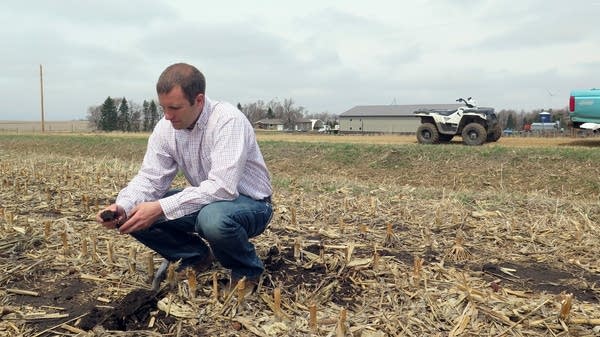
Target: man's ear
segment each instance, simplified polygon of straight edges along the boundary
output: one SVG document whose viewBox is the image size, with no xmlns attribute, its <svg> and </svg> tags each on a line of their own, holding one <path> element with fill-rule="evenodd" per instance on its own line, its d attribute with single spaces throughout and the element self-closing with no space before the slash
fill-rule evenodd
<svg viewBox="0 0 600 337">
<path fill-rule="evenodd" d="M 203 107 L 204 103 L 204 94 L 200 93 L 196 96 L 195 101 L 195 103 L 198 104 L 198 105 Z"/>
</svg>

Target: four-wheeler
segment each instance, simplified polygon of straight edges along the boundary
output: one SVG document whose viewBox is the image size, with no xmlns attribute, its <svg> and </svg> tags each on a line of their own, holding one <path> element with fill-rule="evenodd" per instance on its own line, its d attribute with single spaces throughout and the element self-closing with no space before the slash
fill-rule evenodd
<svg viewBox="0 0 600 337">
<path fill-rule="evenodd" d="M 463 102 L 466 106 L 455 109 L 444 110 L 436 109 L 420 109 L 413 112 L 421 119 L 421 124 L 417 130 L 417 139 L 420 144 L 433 144 L 450 142 L 454 136 L 458 135 L 462 136 L 463 143 L 467 145 L 481 145 L 485 142 L 495 142 L 502 136 L 502 130 L 498 118 L 493 108 L 487 107 L 478 107 L 471 96 L 467 99 L 459 98 L 456 102 Z"/>
</svg>

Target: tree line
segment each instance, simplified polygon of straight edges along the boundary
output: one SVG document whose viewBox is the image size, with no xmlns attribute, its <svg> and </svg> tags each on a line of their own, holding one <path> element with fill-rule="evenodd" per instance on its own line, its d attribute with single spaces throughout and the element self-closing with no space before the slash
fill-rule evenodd
<svg viewBox="0 0 600 337">
<path fill-rule="evenodd" d="M 89 107 L 87 113 L 87 119 L 92 129 L 102 131 L 145 132 L 151 131 L 163 115 L 162 108 L 153 100 L 145 101 L 140 105 L 125 98 L 112 98 L 108 96 L 103 104 Z M 337 116 L 326 112 L 311 114 L 303 106 L 296 106 L 292 98 L 285 98 L 282 103 L 278 99 L 273 99 L 266 103 L 261 100 L 251 103 L 244 104 L 238 103 L 237 107 L 248 119 L 253 125 L 257 122 L 264 119 L 278 119 L 282 121 L 285 128 L 293 129 L 294 125 L 302 119 L 310 118 L 319 119 L 333 127 L 337 122 Z"/>
<path fill-rule="evenodd" d="M 153 100 L 144 100 L 141 105 L 123 98 L 112 98 L 108 96 L 103 104 L 89 107 L 87 119 L 92 129 L 104 131 L 141 132 L 152 131 L 156 124 L 163 115 L 162 108 Z M 332 127 L 337 123 L 338 116 L 327 112 L 317 113 L 309 113 L 303 106 L 297 106 L 292 98 L 286 98 L 282 102 L 276 99 L 265 102 L 261 100 L 243 105 L 238 102 L 237 107 L 248 119 L 252 124 L 265 119 L 278 119 L 282 121 L 285 128 L 293 129 L 294 125 L 302 119 L 319 119 Z M 528 112 L 503 109 L 497 112 L 500 123 L 504 129 L 523 130 L 527 124 L 540 121 L 540 113 L 545 110 L 535 110 Z M 559 121 L 561 127 L 568 127 L 569 118 L 567 107 L 557 110 L 548 110 L 554 122 Z"/>
<path fill-rule="evenodd" d="M 141 106 L 133 102 L 128 102 L 126 98 L 112 98 L 108 96 L 102 105 L 88 107 L 87 119 L 92 129 L 103 131 L 116 131 L 131 132 L 152 131 L 156 124 L 163 115 L 162 111 L 156 103 L 152 100 L 148 101 L 144 100 Z"/>
<path fill-rule="evenodd" d="M 568 109 L 566 107 L 558 110 L 549 109 L 545 110 L 541 109 L 528 112 L 522 111 L 518 112 L 514 110 L 508 110 L 504 109 L 497 112 L 500 124 L 502 125 L 503 129 L 520 130 L 524 130 L 526 125 L 530 125 L 535 122 L 540 122 L 540 113 L 545 112 L 551 113 L 550 114 L 552 122 L 559 122 L 560 127 L 567 128 L 570 122 Z"/>
</svg>

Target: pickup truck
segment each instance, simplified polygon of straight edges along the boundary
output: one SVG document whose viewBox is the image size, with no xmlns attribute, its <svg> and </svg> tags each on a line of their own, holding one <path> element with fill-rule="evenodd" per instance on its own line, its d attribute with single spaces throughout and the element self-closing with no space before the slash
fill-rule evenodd
<svg viewBox="0 0 600 337">
<path fill-rule="evenodd" d="M 600 127 L 600 89 L 593 88 L 588 90 L 575 90 L 571 91 L 569 102 L 569 114 L 571 122 L 574 128 L 580 128 L 596 130 Z"/>
</svg>

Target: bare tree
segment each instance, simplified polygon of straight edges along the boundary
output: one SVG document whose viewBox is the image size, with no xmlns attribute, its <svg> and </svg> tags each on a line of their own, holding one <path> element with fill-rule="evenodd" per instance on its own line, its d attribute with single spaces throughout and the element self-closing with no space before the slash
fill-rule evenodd
<svg viewBox="0 0 600 337">
<path fill-rule="evenodd" d="M 130 107 L 131 127 L 131 131 L 136 132 L 138 132 L 142 130 L 142 106 L 139 104 L 132 101 L 129 102 Z"/>
<path fill-rule="evenodd" d="M 251 123 L 253 124 L 262 119 L 265 118 L 267 109 L 266 110 L 265 104 L 261 99 L 256 102 L 244 105 L 242 111 L 246 116 Z"/>
<path fill-rule="evenodd" d="M 94 105 L 96 106 L 92 106 L 88 107 L 87 112 L 87 120 L 89 124 L 89 127 L 94 130 L 99 130 L 99 126 L 101 117 L 101 113 L 102 105 Z"/>
<path fill-rule="evenodd" d="M 293 129 L 297 121 L 303 117 L 304 107 L 294 107 L 293 99 L 289 98 L 290 99 L 284 99 L 282 106 L 282 119 L 284 124 L 284 128 Z"/>
</svg>

